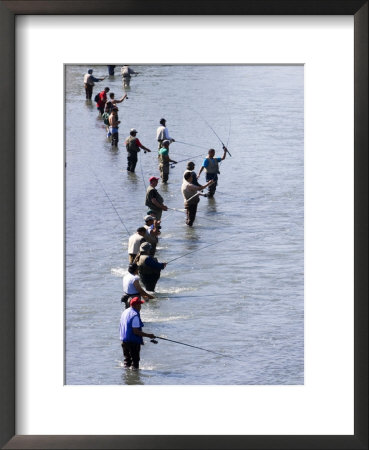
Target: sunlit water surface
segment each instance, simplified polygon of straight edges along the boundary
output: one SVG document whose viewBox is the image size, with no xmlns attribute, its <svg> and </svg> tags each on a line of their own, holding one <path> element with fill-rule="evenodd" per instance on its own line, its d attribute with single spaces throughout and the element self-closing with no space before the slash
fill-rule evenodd
<svg viewBox="0 0 369 450">
<path fill-rule="evenodd" d="M 66 67 L 66 338 L 66 384 L 237 385 L 304 384 L 304 215 L 303 66 L 134 66 L 140 75 L 132 78 L 127 100 L 119 105 L 120 143 L 117 150 L 111 148 L 94 103 L 86 103 L 82 77 L 89 67 L 76 65 Z M 186 227 L 184 212 L 171 210 L 163 214 L 162 233 L 157 253 L 158 261 L 169 261 L 187 253 L 194 252 L 168 264 L 157 285 L 157 298 L 142 307 L 141 315 L 145 324 L 144 331 L 226 355 L 224 356 L 161 340 L 156 346 L 147 339 L 142 349 L 140 371 L 136 372 L 124 369 L 119 337 L 119 321 L 121 313 L 122 277 L 128 269 L 127 240 L 137 227 L 143 225 L 145 191 L 150 175 L 158 176 L 156 130 L 162 117 L 166 118 L 171 137 L 190 145 L 174 142 L 169 149 L 172 159 L 179 161 L 190 158 L 195 162 L 197 172 L 209 148 L 215 148 L 217 157 L 222 155 L 221 145 L 212 128 L 232 153 L 221 164 L 218 189 L 214 199 L 201 198 L 194 228 Z M 159 185 L 158 189 L 170 208 L 183 209 L 180 187 L 187 162 L 183 161 L 171 170 L 168 186 Z M 135 174 L 127 173 L 124 141 L 132 127 L 137 128 L 139 140 L 153 152 L 140 155 Z M 96 84 L 93 95 L 108 85 L 119 99 L 124 91 L 118 68 L 116 75 Z M 95 76 L 107 75 L 107 66 L 93 66 Z M 203 174 L 199 182 L 206 182 Z"/>
</svg>

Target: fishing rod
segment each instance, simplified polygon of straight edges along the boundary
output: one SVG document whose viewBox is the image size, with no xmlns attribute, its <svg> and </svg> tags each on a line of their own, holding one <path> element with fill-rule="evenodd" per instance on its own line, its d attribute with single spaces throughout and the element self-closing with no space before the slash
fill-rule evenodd
<svg viewBox="0 0 369 450">
<path fill-rule="evenodd" d="M 189 157 L 189 158 L 178 161 L 176 162 L 179 163 L 190 160 L 190 159 L 194 159 L 203 155 L 203 153 L 193 156 Z"/>
<path fill-rule="evenodd" d="M 166 207 L 169 209 L 173 211 L 182 212 L 182 213 L 186 213 L 186 211 L 182 209 L 174 208 Z"/>
<path fill-rule="evenodd" d="M 152 339 L 149 341 L 156 344 L 159 343 L 155 340 L 158 339 L 159 339 L 178 344 L 194 348 L 208 352 L 219 355 L 219 356 L 226 357 L 240 361 L 245 362 L 247 361 L 241 360 L 230 355 L 228 355 L 211 350 L 196 346 L 177 341 L 158 336 L 155 336 L 155 339 Z"/>
<path fill-rule="evenodd" d="M 197 192 L 192 196 L 188 199 L 186 199 L 186 202 L 188 202 L 197 196 L 201 195 L 202 196 L 206 196 L 206 194 L 203 194 L 202 190 L 200 190 Z"/>
<path fill-rule="evenodd" d="M 226 145 L 226 149 L 228 147 L 229 139 L 230 139 L 231 127 L 231 117 L 229 114 L 229 131 Z"/>
<path fill-rule="evenodd" d="M 111 204 L 119 218 L 126 231 L 128 235 L 129 237 L 130 235 L 130 233 L 127 228 L 118 212 L 109 196 L 104 187 L 102 183 L 96 174 L 92 169 L 90 166 L 90 169 L 94 174 L 96 178 L 100 184 L 105 194 L 109 200 Z"/>
<path fill-rule="evenodd" d="M 202 119 L 209 127 L 213 132 L 220 142 L 225 150 L 226 150 L 230 157 L 231 156 L 232 156 L 225 145 L 220 138 L 213 128 L 199 112 L 194 110 Z"/>
<path fill-rule="evenodd" d="M 207 245 L 200 248 L 184 254 L 169 261 L 166 263 L 168 264 L 176 260 L 188 255 L 204 249 L 209 247 L 223 242 L 227 240 L 229 240 L 229 238 L 219 241 L 217 241 Z"/>
</svg>

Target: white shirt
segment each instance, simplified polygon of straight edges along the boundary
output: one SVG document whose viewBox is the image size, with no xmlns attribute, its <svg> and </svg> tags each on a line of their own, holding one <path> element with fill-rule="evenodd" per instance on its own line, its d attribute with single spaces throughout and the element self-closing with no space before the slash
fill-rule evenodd
<svg viewBox="0 0 369 450">
<path fill-rule="evenodd" d="M 185 180 L 184 181 L 182 185 L 181 190 L 185 202 L 192 197 L 199 191 L 199 187 L 192 184 Z M 197 202 L 198 197 L 196 195 L 190 202 L 190 204 Z"/>
<path fill-rule="evenodd" d="M 131 236 L 130 237 L 128 243 L 128 254 L 137 254 L 139 251 L 140 245 L 144 239 L 140 234 L 136 233 Z"/>
<path fill-rule="evenodd" d="M 124 293 L 129 294 L 133 294 L 138 293 L 136 287 L 134 286 L 134 282 L 137 280 L 139 280 L 139 276 L 138 275 L 134 275 L 130 273 L 127 273 L 123 278 L 123 289 Z"/>
<path fill-rule="evenodd" d="M 172 140 L 172 139 L 169 135 L 168 129 L 162 125 L 157 128 L 157 141 L 168 140 Z"/>
<path fill-rule="evenodd" d="M 131 74 L 136 74 L 136 72 L 134 70 L 127 66 L 123 66 L 121 69 L 121 72 L 122 76 L 130 77 Z"/>
</svg>

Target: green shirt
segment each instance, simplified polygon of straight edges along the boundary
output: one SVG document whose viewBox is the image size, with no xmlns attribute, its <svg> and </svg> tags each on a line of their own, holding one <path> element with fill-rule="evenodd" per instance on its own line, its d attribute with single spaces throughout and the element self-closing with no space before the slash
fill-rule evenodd
<svg viewBox="0 0 369 450">
<path fill-rule="evenodd" d="M 163 165 L 169 165 L 169 151 L 167 148 L 163 147 L 159 150 L 159 155 L 160 163 Z"/>
</svg>

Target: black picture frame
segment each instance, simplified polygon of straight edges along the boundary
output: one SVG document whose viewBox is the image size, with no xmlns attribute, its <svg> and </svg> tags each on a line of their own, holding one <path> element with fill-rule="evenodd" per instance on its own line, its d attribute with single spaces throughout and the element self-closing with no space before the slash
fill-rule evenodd
<svg viewBox="0 0 369 450">
<path fill-rule="evenodd" d="M 160 0 L 122 0 L 26 1 L 0 1 L 0 91 L 3 107 L 0 112 L 0 250 L 0 294 L 0 445 L 7 449 L 93 449 L 97 448 L 124 449 L 276 449 L 368 449 L 368 127 L 368 0 L 230 0 L 226 2 L 218 0 L 188 0 L 184 1 Z M 354 103 L 354 234 L 354 318 L 355 322 L 354 351 L 354 435 L 324 436 L 245 436 L 241 435 L 235 436 L 177 436 L 20 436 L 15 434 L 15 298 L 16 291 L 15 267 L 15 227 L 16 223 L 15 204 L 15 78 L 15 16 L 23 14 L 85 15 L 87 10 L 90 15 L 118 14 L 123 15 L 139 14 L 154 15 L 172 14 L 202 15 L 354 15 L 354 70 L 355 74 Z"/>
</svg>

